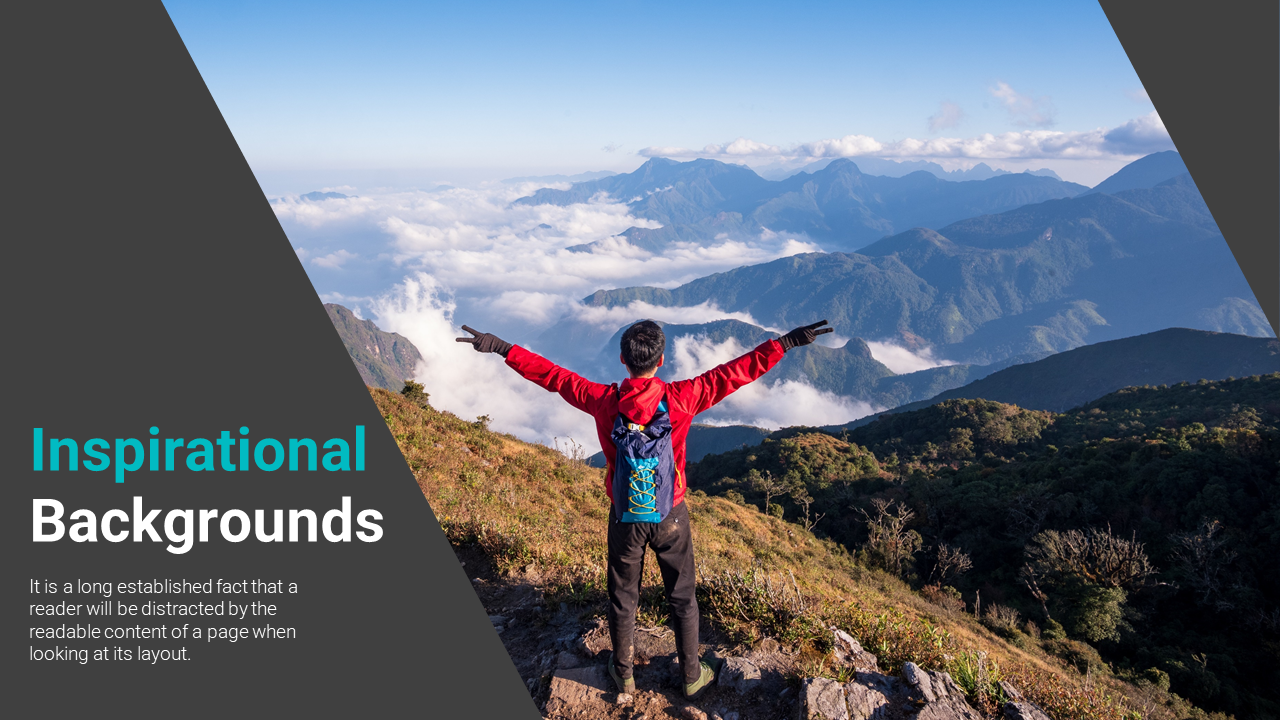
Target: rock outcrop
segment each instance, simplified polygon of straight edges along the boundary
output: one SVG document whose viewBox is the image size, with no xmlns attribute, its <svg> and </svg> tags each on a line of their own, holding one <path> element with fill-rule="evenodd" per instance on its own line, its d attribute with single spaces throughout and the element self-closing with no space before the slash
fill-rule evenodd
<svg viewBox="0 0 1280 720">
<path fill-rule="evenodd" d="M 855 679 L 842 686 L 837 681 L 825 678 L 814 678 L 804 681 L 800 698 L 799 717 L 803 720 L 982 720 L 982 716 L 968 704 L 963 693 L 947 672 L 926 671 L 909 662 L 904 664 L 901 678 L 880 673 L 877 669 L 855 671 Z"/>
</svg>

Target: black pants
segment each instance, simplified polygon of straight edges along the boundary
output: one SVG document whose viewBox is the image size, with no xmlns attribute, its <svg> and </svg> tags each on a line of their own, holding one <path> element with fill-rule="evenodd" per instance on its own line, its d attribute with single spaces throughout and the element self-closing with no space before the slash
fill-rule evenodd
<svg viewBox="0 0 1280 720">
<path fill-rule="evenodd" d="M 695 565 L 687 505 L 681 501 L 661 523 L 621 523 L 611 510 L 608 531 L 608 591 L 610 604 L 608 620 L 616 667 L 621 677 L 628 678 L 633 676 L 635 623 L 646 547 L 652 547 L 657 557 L 674 630 L 678 658 L 687 684 L 700 678 L 698 609 L 695 593 Z"/>
</svg>

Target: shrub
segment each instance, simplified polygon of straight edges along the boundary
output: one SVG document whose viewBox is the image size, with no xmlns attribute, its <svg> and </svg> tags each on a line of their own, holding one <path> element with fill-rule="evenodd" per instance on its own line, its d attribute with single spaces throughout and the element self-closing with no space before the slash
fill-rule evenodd
<svg viewBox="0 0 1280 720">
<path fill-rule="evenodd" d="M 1139 681 L 1147 683 L 1167 692 L 1170 687 L 1170 677 L 1168 673 L 1158 668 L 1152 667 L 1144 671 L 1141 675 Z"/>
<path fill-rule="evenodd" d="M 1046 641 L 1041 645 L 1047 652 L 1061 659 L 1069 666 L 1073 668 L 1083 675 L 1093 673 L 1107 673 L 1108 669 L 1095 648 L 1083 642 L 1068 639 Z"/>
<path fill-rule="evenodd" d="M 998 664 L 988 660 L 987 653 L 977 650 L 969 649 L 956 654 L 947 665 L 947 669 L 957 684 L 965 693 L 968 698 L 985 717 L 995 716 L 998 709 L 1007 699 L 1000 683 L 1003 678 Z"/>
<path fill-rule="evenodd" d="M 1071 630 L 1071 634 L 1092 642 L 1097 642 L 1105 639 L 1118 640 L 1120 636 L 1120 630 L 1124 626 L 1122 606 L 1128 596 L 1121 588 L 1114 588 L 1085 585 L 1070 593 L 1071 605 L 1067 618 Z"/>
<path fill-rule="evenodd" d="M 895 673 L 908 659 L 925 669 L 942 669 L 957 650 L 955 640 L 949 632 L 923 619 L 910 617 L 898 609 L 875 612 L 860 606 L 850 605 L 834 615 L 834 624 L 859 639 L 865 649 L 876 655 L 882 668 Z"/>
<path fill-rule="evenodd" d="M 751 643 L 764 637 L 775 637 L 784 642 L 798 643 L 831 644 L 830 632 L 814 608 L 810 607 L 799 591 L 794 578 L 783 575 L 772 576 L 756 567 L 745 571 L 726 570 L 716 573 L 700 571 L 696 591 L 700 611 L 735 641 Z"/>
<path fill-rule="evenodd" d="M 404 396 L 407 401 L 421 408 L 429 407 L 429 394 L 424 391 L 424 385 L 410 380 L 406 380 L 405 385 L 400 394 Z"/>
<path fill-rule="evenodd" d="M 927 601 L 943 610 L 949 618 L 965 610 L 966 605 L 959 591 L 951 586 L 925 585 L 920 591 L 921 596 Z"/>
<path fill-rule="evenodd" d="M 993 603 L 986 606 L 983 611 L 982 623 L 991 629 L 1007 637 L 1011 637 L 1018 632 L 1018 625 L 1021 620 L 1020 614 L 1013 608 Z"/>
</svg>

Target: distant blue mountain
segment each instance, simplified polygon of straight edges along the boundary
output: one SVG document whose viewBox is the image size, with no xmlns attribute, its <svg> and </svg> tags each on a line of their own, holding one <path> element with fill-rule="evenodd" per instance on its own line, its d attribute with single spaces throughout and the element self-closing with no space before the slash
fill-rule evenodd
<svg viewBox="0 0 1280 720">
<path fill-rule="evenodd" d="M 1084 345 L 1176 326 L 1269 337 L 1271 329 L 1223 238 L 1189 179 L 1180 175 L 1151 187 L 1030 204 L 1004 213 L 974 217 L 934 230 L 919 228 L 878 240 L 855 253 L 804 254 L 708 276 L 672 289 L 644 287 L 600 291 L 584 299 L 584 304 L 617 308 L 639 300 L 654 306 L 688 307 L 711 302 L 726 312 L 743 312 L 770 326 L 785 328 L 827 317 L 840 335 L 875 339 L 918 337 L 940 357 L 984 366 L 1027 353 L 1059 352 Z M 997 182 L 1021 176 L 1004 176 L 979 183 L 945 183 L 954 186 Z M 566 329 L 556 326 L 547 333 L 563 334 Z"/>
<path fill-rule="evenodd" d="M 1160 183 L 1189 172 L 1177 151 L 1162 151 L 1144 157 L 1129 164 L 1093 188 L 1080 194 L 1106 193 L 1113 194 L 1127 190 L 1151 188 Z"/>
<path fill-rule="evenodd" d="M 908 412 L 953 399 L 980 399 L 1012 404 L 1027 409 L 1061 412 L 1085 404 L 1124 387 L 1169 385 L 1178 383 L 1254 376 L 1280 372 L 1280 342 L 1273 338 L 1263 338 L 1176 328 L 1084 346 L 1034 362 L 1016 365 L 987 375 L 961 387 L 948 390 L 926 400 L 902 405 L 884 414 Z M 845 425 L 828 428 L 836 431 L 865 425 L 877 419 L 872 416 Z"/>
<path fill-rule="evenodd" d="M 1124 387 L 1162 385 L 1253 376 L 1280 372 L 1280 342 L 1274 339 L 1174 328 L 1095 344 L 987 373 L 977 380 L 918 402 L 913 402 L 839 426 L 826 426 L 821 430 L 838 435 L 891 415 L 922 409 L 951 399 L 976 399 L 996 401 L 1028 409 L 1061 412 L 1078 407 Z M 741 425 L 731 430 L 696 424 L 688 435 L 689 460 L 747 445 L 758 445 L 768 431 Z M 774 432 L 775 439 L 795 433 L 794 429 Z"/>
<path fill-rule="evenodd" d="M 985 163 L 979 163 L 970 169 L 946 171 L 940 164 L 929 161 L 898 161 L 880 158 L 859 157 L 854 160 L 864 174 L 891 177 L 902 177 L 913 172 L 922 171 L 930 173 L 943 180 L 959 181 L 983 180 L 1000 175 L 1013 174 L 1009 171 L 1001 169 L 994 169 Z M 785 170 L 779 167 L 761 168 L 757 169 L 758 174 L 768 179 L 780 180 L 802 172 L 813 173 L 824 168 L 835 160 L 831 158 L 814 162 L 799 168 Z M 1029 174 L 1062 180 L 1053 170 L 1046 168 L 1024 171 Z"/>
<path fill-rule="evenodd" d="M 568 190 L 543 189 L 515 203 L 566 205 L 585 202 L 602 192 L 627 204 L 634 215 L 661 223 L 661 229 L 633 228 L 623 234 L 632 245 L 657 253 L 674 242 L 707 242 L 723 236 L 757 235 L 764 230 L 804 234 L 831 250 L 851 250 L 911 227 L 937 228 L 963 218 L 1009 210 L 1030 203 L 1075 196 L 1087 188 L 1053 178 L 1026 174 L 1004 174 L 981 181 L 949 182 L 921 170 L 898 178 L 864 174 L 852 160 L 838 159 L 814 173 L 801 173 L 779 181 L 766 180 L 747 167 L 703 159 L 684 163 L 655 157 L 632 173 L 572 185 Z M 570 249 L 589 252 L 591 244 Z"/>
<path fill-rule="evenodd" d="M 317 202 L 332 199 L 346 199 L 351 196 L 336 192 L 325 192 L 315 191 L 298 196 L 303 200 Z"/>
<path fill-rule="evenodd" d="M 932 397 L 943 391 L 955 388 L 1015 364 L 1039 360 L 1049 353 L 1044 352 L 1007 359 L 991 365 L 960 364 L 937 367 L 905 374 L 896 374 L 874 357 L 865 341 L 855 337 L 839 348 L 816 344 L 788 353 L 762 381 L 769 385 L 785 381 L 799 381 L 820 390 L 866 402 L 876 407 L 893 407 Z M 669 359 L 674 356 L 678 342 L 684 339 L 694 339 L 718 345 L 733 339 L 744 351 L 779 335 L 751 324 L 728 319 L 699 324 L 672 324 L 648 317 L 663 327 L 667 342 L 666 351 Z M 629 323 L 613 335 L 598 354 L 594 367 L 580 363 L 578 369 L 605 379 L 622 372 L 618 356 L 621 337 Z M 677 380 L 674 361 L 658 369 L 658 377 L 668 381 Z"/>
</svg>

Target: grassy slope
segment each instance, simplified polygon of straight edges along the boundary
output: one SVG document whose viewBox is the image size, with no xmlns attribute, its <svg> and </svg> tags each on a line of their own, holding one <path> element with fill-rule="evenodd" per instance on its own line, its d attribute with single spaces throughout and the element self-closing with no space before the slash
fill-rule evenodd
<svg viewBox="0 0 1280 720">
<path fill-rule="evenodd" d="M 861 567 L 848 552 L 791 524 L 721 498 L 708 497 L 696 491 L 688 497 L 700 562 L 699 597 L 704 617 L 727 639 L 745 644 L 770 635 L 801 651 L 807 675 L 829 673 L 829 625 L 849 630 L 893 672 L 907 659 L 923 666 L 950 669 L 973 694 L 973 699 L 991 714 L 996 708 L 985 684 L 963 680 L 964 668 L 982 652 L 1005 676 L 1059 720 L 1074 718 L 1121 718 L 1137 707 L 1144 717 L 1167 718 L 1186 716 L 1188 709 L 1163 706 L 1150 700 L 1147 691 L 1109 678 L 1085 678 L 1038 650 L 1022 650 L 1001 640 L 964 613 L 951 614 L 924 600 L 895 578 Z M 604 607 L 605 520 L 608 510 L 601 471 L 569 460 L 550 448 L 530 444 L 428 407 L 423 409 L 386 390 L 370 391 L 451 542 L 480 549 L 501 573 L 535 566 L 548 598 Z M 652 620 L 662 620 L 656 563 L 647 563 L 644 610 Z"/>
</svg>

